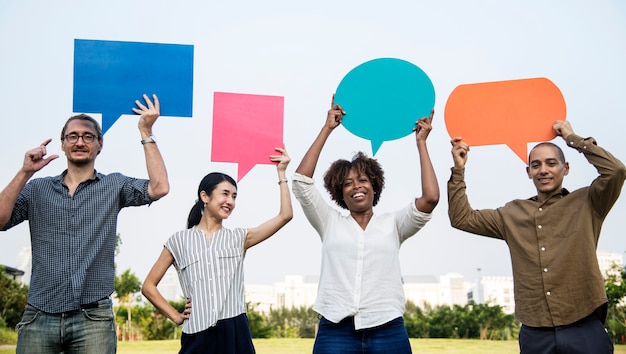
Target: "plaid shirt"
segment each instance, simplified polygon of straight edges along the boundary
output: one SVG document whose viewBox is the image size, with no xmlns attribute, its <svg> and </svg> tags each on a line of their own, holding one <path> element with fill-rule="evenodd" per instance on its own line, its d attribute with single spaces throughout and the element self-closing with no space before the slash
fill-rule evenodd
<svg viewBox="0 0 626 354">
<path fill-rule="evenodd" d="M 23 189 L 18 197 L 9 223 L 5 227 L 5 231 L 25 220 L 29 220 L 32 254 L 32 273 L 28 299 L 28 303 L 42 311 L 50 313 L 59 313 L 78 309 L 80 305 L 90 303 L 109 295 L 114 291 L 114 255 L 116 243 L 116 230 L 118 213 L 123 207 L 144 205 L 152 202 L 148 192 L 148 180 L 131 178 L 118 173 L 106 175 L 97 172 L 93 178 L 81 182 L 72 196 L 62 179 L 68 171 L 64 171 L 62 175 L 32 179 Z"/>
</svg>

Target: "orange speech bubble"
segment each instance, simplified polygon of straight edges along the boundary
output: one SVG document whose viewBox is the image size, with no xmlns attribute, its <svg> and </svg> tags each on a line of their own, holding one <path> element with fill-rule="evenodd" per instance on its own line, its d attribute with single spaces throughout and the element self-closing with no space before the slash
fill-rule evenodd
<svg viewBox="0 0 626 354">
<path fill-rule="evenodd" d="M 505 144 L 526 163 L 528 142 L 537 142 L 553 140 L 556 136 L 551 126 L 555 120 L 566 120 L 566 105 L 560 90 L 553 82 L 546 78 L 531 78 L 503 81 L 460 85 L 453 90 L 447 101 L 444 114 L 445 121 L 448 132 L 451 137 L 460 137 L 470 146 Z"/>
</svg>

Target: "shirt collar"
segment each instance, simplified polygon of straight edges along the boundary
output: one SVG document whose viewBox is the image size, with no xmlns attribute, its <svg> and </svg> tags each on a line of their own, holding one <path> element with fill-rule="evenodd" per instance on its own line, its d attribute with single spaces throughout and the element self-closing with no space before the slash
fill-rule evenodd
<svg viewBox="0 0 626 354">
<path fill-rule="evenodd" d="M 560 192 L 559 193 L 555 193 L 550 199 L 557 197 L 561 198 L 569 194 L 570 193 L 566 188 L 562 188 Z M 538 200 L 538 196 L 534 196 L 528 199 L 529 200 L 537 202 Z"/>
</svg>

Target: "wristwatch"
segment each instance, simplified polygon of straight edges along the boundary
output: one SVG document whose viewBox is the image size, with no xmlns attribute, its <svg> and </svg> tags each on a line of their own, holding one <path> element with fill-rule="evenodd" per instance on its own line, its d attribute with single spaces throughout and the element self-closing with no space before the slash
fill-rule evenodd
<svg viewBox="0 0 626 354">
<path fill-rule="evenodd" d="M 141 140 L 142 145 L 143 144 L 152 143 L 156 143 L 155 137 L 156 136 L 152 135 L 147 138 Z"/>
</svg>

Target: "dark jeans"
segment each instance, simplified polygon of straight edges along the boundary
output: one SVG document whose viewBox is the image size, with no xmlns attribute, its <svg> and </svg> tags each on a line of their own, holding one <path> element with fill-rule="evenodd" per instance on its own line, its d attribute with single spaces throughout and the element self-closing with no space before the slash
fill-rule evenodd
<svg viewBox="0 0 626 354">
<path fill-rule="evenodd" d="M 111 299 L 107 298 L 93 304 L 93 307 L 59 314 L 45 313 L 27 304 L 22 319 L 16 327 L 18 331 L 18 340 L 16 354 L 56 354 L 60 353 L 73 354 L 104 354 L 115 353 L 117 344 L 116 329 Z"/>
<path fill-rule="evenodd" d="M 323 317 L 320 320 L 318 332 L 314 343 L 313 354 L 408 354 L 412 353 L 407 332 L 404 326 L 403 318 L 399 317 L 383 325 L 367 329 L 355 330 L 353 317 L 347 318 L 336 324 L 329 321 Z"/>
<path fill-rule="evenodd" d="M 604 327 L 602 322 L 597 315 L 593 314 L 570 325 L 553 327 L 543 327 L 539 328 L 522 325 L 519 335 L 520 354 L 609 354 L 614 352 L 613 345 Z"/>
</svg>

